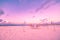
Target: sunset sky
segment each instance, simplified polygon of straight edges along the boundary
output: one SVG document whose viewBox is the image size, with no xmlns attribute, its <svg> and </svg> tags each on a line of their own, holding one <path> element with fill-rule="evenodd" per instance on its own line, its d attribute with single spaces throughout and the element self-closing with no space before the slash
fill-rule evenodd
<svg viewBox="0 0 60 40">
<path fill-rule="evenodd" d="M 47 19 L 49 23 L 51 21 L 57 22 L 60 21 L 60 0 L 0 0 L 0 10 L 1 8 L 4 12 L 4 13 L 1 17 L 0 15 L 0 19 L 6 20 L 10 22 L 11 22 L 15 23 L 13 22 L 17 23 L 21 23 L 25 21 L 30 23 L 34 22 L 38 22 L 43 19 Z"/>
</svg>

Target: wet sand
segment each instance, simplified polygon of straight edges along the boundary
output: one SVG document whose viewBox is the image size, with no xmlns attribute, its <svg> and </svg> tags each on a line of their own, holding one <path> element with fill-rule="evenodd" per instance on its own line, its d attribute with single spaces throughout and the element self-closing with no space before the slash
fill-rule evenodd
<svg viewBox="0 0 60 40">
<path fill-rule="evenodd" d="M 53 26 L 41 26 L 38 28 L 33 28 L 29 26 L 0 26 L 0 40 L 60 40 L 60 26 L 59 25 L 55 26 L 57 25 Z"/>
</svg>

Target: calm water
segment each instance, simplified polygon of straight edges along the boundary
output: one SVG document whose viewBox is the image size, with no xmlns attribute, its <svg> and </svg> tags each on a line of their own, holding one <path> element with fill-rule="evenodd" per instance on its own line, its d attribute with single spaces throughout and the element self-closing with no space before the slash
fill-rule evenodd
<svg viewBox="0 0 60 40">
<path fill-rule="evenodd" d="M 23 26 L 25 27 L 21 26 L 4 26 L 6 27 L 2 26 L 0 28 L 0 40 L 60 40 L 60 26 L 58 25 L 59 26 L 56 25 L 54 26 L 41 26 L 37 28 L 35 28 L 28 26 Z"/>
</svg>

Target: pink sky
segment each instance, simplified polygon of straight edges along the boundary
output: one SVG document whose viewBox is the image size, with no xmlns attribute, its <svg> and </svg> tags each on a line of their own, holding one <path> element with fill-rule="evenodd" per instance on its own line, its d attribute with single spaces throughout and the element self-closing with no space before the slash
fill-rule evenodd
<svg viewBox="0 0 60 40">
<path fill-rule="evenodd" d="M 10 22 L 16 22 L 17 23 L 23 22 L 25 21 L 29 23 L 33 23 L 33 22 L 36 23 L 36 22 L 38 23 L 40 20 L 47 18 L 48 22 L 52 21 L 57 22 L 60 21 L 60 3 L 57 2 L 56 0 L 52 0 L 52 1 L 51 0 L 44 0 L 43 2 L 42 0 L 39 1 L 38 0 L 35 0 L 35 1 L 27 1 L 27 0 L 26 1 L 24 0 L 22 1 L 22 0 L 18 1 L 17 0 L 13 2 L 13 1 L 8 3 L 8 1 L 4 2 L 3 5 L 1 7 L 5 13 L 3 16 L 1 16 L 1 18 Z M 33 16 L 35 16 L 34 19 Z M 20 3 L 20 2 L 22 2 Z M 46 3 L 44 4 L 44 3 Z M 16 1 L 17 1 L 17 2 Z M 19 3 L 18 3 L 19 2 Z"/>
</svg>

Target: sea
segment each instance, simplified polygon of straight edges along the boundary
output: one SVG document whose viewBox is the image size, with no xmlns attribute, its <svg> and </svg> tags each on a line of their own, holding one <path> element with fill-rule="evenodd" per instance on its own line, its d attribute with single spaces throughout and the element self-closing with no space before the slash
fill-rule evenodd
<svg viewBox="0 0 60 40">
<path fill-rule="evenodd" d="M 60 25 L 52 25 L 48 26 L 41 26 L 37 27 L 27 26 L 0 26 L 0 40 L 60 40 Z"/>
</svg>

